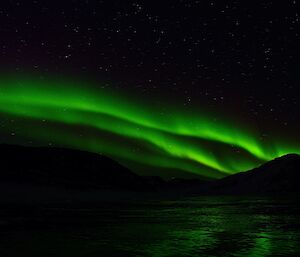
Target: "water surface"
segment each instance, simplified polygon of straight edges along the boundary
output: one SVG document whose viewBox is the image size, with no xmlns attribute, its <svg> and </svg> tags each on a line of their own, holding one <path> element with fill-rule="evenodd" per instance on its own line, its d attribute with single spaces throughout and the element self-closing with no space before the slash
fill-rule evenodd
<svg viewBox="0 0 300 257">
<path fill-rule="evenodd" d="M 197 197 L 166 201 L 151 201 L 139 203 L 106 205 L 98 208 L 75 208 L 71 209 L 59 208 L 45 208 L 41 210 L 35 210 L 26 214 L 21 213 L 17 214 L 2 208 L 0 224 L 0 256 L 48 257 L 52 256 L 71 257 L 94 257 L 149 256 L 153 257 L 210 256 L 300 256 L 300 201 L 294 198 L 246 197 Z"/>
</svg>

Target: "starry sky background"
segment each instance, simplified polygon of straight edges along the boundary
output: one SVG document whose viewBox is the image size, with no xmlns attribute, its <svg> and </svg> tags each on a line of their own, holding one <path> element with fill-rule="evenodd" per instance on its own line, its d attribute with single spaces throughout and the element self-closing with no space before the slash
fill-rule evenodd
<svg viewBox="0 0 300 257">
<path fill-rule="evenodd" d="M 299 112 L 300 108 L 299 95 L 299 23 L 298 2 L 294 0 L 280 1 L 221 1 L 165 1 L 6 1 L 0 4 L 0 72 L 36 73 L 40 76 L 52 74 L 67 76 L 96 81 L 101 88 L 106 87 L 112 90 L 121 91 L 154 101 L 174 102 L 179 109 L 188 109 L 196 112 L 202 108 L 225 113 L 229 117 L 259 128 L 262 140 L 273 133 L 296 139 L 300 128 Z"/>
</svg>

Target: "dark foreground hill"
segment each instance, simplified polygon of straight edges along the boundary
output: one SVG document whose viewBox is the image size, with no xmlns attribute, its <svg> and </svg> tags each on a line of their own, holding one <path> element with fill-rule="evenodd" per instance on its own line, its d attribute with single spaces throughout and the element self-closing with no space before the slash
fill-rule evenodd
<svg viewBox="0 0 300 257">
<path fill-rule="evenodd" d="M 102 155 L 83 151 L 68 149 L 49 147 L 27 147 L 11 145 L 0 145 L 0 183 L 16 183 L 20 185 L 47 186 L 69 189 L 116 189 L 141 190 L 146 187 L 143 179 L 115 161 Z"/>
<path fill-rule="evenodd" d="M 150 197 L 175 197 L 187 195 L 218 195 L 229 194 L 233 195 L 254 194 L 278 194 L 300 192 L 300 155 L 291 154 L 278 158 L 250 171 L 238 173 L 216 181 L 203 181 L 195 179 L 174 179 L 167 182 L 158 177 L 140 177 L 115 161 L 102 155 L 77 150 L 49 147 L 29 147 L 6 145 L 0 145 L 0 202 L 11 202 L 26 203 L 37 202 L 41 203 L 56 202 L 95 202 L 103 200 L 121 200 L 130 197 L 137 198 Z"/>
<path fill-rule="evenodd" d="M 212 194 L 231 194 L 235 195 L 242 194 L 282 194 L 287 193 L 300 192 L 300 155 L 294 154 L 289 154 L 284 156 L 277 158 L 249 171 L 236 174 L 229 176 L 217 181 L 212 182 L 208 187 L 205 187 L 204 192 Z"/>
</svg>

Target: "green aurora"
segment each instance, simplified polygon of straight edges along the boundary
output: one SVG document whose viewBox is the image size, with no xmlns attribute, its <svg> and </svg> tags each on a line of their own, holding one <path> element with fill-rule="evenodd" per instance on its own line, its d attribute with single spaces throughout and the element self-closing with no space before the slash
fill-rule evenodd
<svg viewBox="0 0 300 257">
<path fill-rule="evenodd" d="M 259 138 L 259 133 L 253 129 L 235 125 L 240 124 L 229 120 L 215 119 L 215 115 L 200 112 L 194 113 L 184 111 L 167 104 L 158 106 L 146 101 L 142 102 L 135 98 L 102 89 L 98 89 L 85 84 L 63 81 L 23 79 L 1 79 L 0 84 L 0 111 L 2 120 L 13 120 L 0 128 L 2 135 L 11 136 L 12 131 L 15 138 L 31 140 L 44 144 L 51 141 L 55 145 L 75 148 L 104 154 L 113 158 L 130 168 L 141 173 L 144 166 L 149 170 L 160 170 L 160 176 L 164 176 L 163 171 L 175 169 L 187 174 L 194 174 L 209 178 L 218 178 L 255 167 L 264 162 L 291 152 L 300 153 L 300 149 L 285 141 L 280 142 L 276 140 L 263 143 Z"/>
</svg>

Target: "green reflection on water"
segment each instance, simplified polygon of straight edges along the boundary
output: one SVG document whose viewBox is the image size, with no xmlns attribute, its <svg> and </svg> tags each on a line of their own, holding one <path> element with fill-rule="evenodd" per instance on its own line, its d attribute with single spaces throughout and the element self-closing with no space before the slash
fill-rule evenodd
<svg viewBox="0 0 300 257">
<path fill-rule="evenodd" d="M 160 202 L 122 207 L 118 206 L 96 209 L 88 209 L 71 211 L 63 210 L 52 210 L 52 226 L 35 226 L 30 229 L 19 229 L 11 230 L 0 243 L 0 255 L 5 257 L 26 255 L 32 257 L 50 256 L 77 257 L 93 257 L 100 256 L 110 257 L 121 256 L 166 257 L 201 256 L 286 256 L 300 256 L 300 211 L 298 199 L 243 198 L 217 197 L 199 197 L 192 199 L 186 199 L 179 201 Z"/>
</svg>

